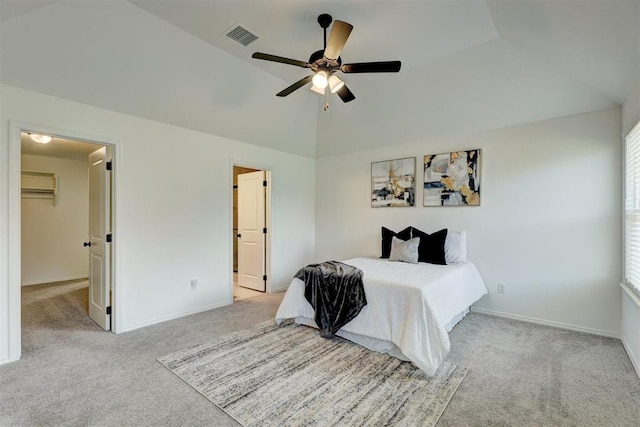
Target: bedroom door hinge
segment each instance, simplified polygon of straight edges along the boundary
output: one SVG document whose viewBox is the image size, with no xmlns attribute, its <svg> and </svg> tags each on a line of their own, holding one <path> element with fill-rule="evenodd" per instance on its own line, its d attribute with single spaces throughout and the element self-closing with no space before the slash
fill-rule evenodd
<svg viewBox="0 0 640 427">
<path fill-rule="evenodd" d="M 267 228 L 263 228 L 263 234 L 267 234 Z"/>
<path fill-rule="evenodd" d="M 108 243 L 112 243 L 113 239 L 112 233 L 108 233 L 106 236 L 106 242 Z"/>
<path fill-rule="evenodd" d="M 263 187 L 267 187 L 267 182 L 265 179 L 263 182 Z"/>
<path fill-rule="evenodd" d="M 107 171 L 111 171 L 112 169 L 112 165 L 113 167 L 112 161 L 107 161 L 106 164 L 106 169 Z"/>
<path fill-rule="evenodd" d="M 112 307 L 111 306 L 107 306 L 106 309 L 106 313 L 107 315 L 111 315 L 112 309 Z"/>
<path fill-rule="evenodd" d="M 267 275 L 263 275 L 263 281 L 265 281 L 266 283 L 267 279 Z"/>
</svg>

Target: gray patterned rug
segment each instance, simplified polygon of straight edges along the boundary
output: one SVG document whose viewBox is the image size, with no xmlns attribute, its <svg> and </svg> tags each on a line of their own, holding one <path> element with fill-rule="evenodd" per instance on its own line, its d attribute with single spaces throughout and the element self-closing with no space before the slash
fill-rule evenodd
<svg viewBox="0 0 640 427">
<path fill-rule="evenodd" d="M 244 426 L 362 426 L 366 425 L 431 426 L 435 424 L 467 373 L 467 369 L 445 362 L 431 379 L 411 364 L 367 349 L 340 338 L 326 339 L 320 337 L 317 330 L 289 323 L 281 326 L 269 321 L 166 356 L 157 360 Z"/>
</svg>

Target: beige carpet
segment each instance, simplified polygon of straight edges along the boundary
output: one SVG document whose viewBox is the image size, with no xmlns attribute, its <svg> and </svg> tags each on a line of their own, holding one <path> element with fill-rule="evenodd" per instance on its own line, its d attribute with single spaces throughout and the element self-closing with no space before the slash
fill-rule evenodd
<svg viewBox="0 0 640 427">
<path fill-rule="evenodd" d="M 30 286 L 23 289 L 22 323 L 23 357 L 19 362 L 0 365 L 0 426 L 198 426 L 237 427 L 238 423 L 159 363 L 157 358 L 228 334 L 274 318 L 283 294 L 266 294 L 238 301 L 232 305 L 116 335 L 102 331 L 88 318 L 86 310 L 87 288 L 67 291 L 46 286 Z M 445 360 L 470 370 L 437 423 L 437 427 L 482 426 L 640 426 L 640 381 L 619 340 L 483 315 L 471 312 L 451 333 L 451 352 Z M 41 292 L 58 294 L 47 299 Z"/>
</svg>

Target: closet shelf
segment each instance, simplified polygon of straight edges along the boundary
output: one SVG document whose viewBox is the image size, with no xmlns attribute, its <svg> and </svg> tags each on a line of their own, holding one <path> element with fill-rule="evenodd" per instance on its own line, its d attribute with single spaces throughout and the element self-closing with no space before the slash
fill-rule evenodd
<svg viewBox="0 0 640 427">
<path fill-rule="evenodd" d="M 22 170 L 21 175 L 21 193 L 23 198 L 33 198 L 52 199 L 55 206 L 58 200 L 58 178 L 54 173 L 28 170 Z"/>
</svg>

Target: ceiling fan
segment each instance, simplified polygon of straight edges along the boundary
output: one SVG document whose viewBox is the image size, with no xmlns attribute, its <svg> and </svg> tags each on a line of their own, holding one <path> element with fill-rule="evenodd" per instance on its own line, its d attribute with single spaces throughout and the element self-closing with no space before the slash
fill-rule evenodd
<svg viewBox="0 0 640 427">
<path fill-rule="evenodd" d="M 401 61 L 389 61 L 343 64 L 340 55 L 352 30 L 353 26 L 345 22 L 336 20 L 333 25 L 327 41 L 327 29 L 334 19 L 328 14 L 320 14 L 317 21 L 324 30 L 324 49 L 313 52 L 307 62 L 259 52 L 253 53 L 252 58 L 287 64 L 311 69 L 315 74 L 303 78 L 275 95 L 285 97 L 308 83 L 312 83 L 311 89 L 317 93 L 324 94 L 328 85 L 331 93 L 335 93 L 346 103 L 356 99 L 353 94 L 336 74 L 339 71 L 346 73 L 373 73 L 398 72 L 401 67 Z"/>
</svg>

